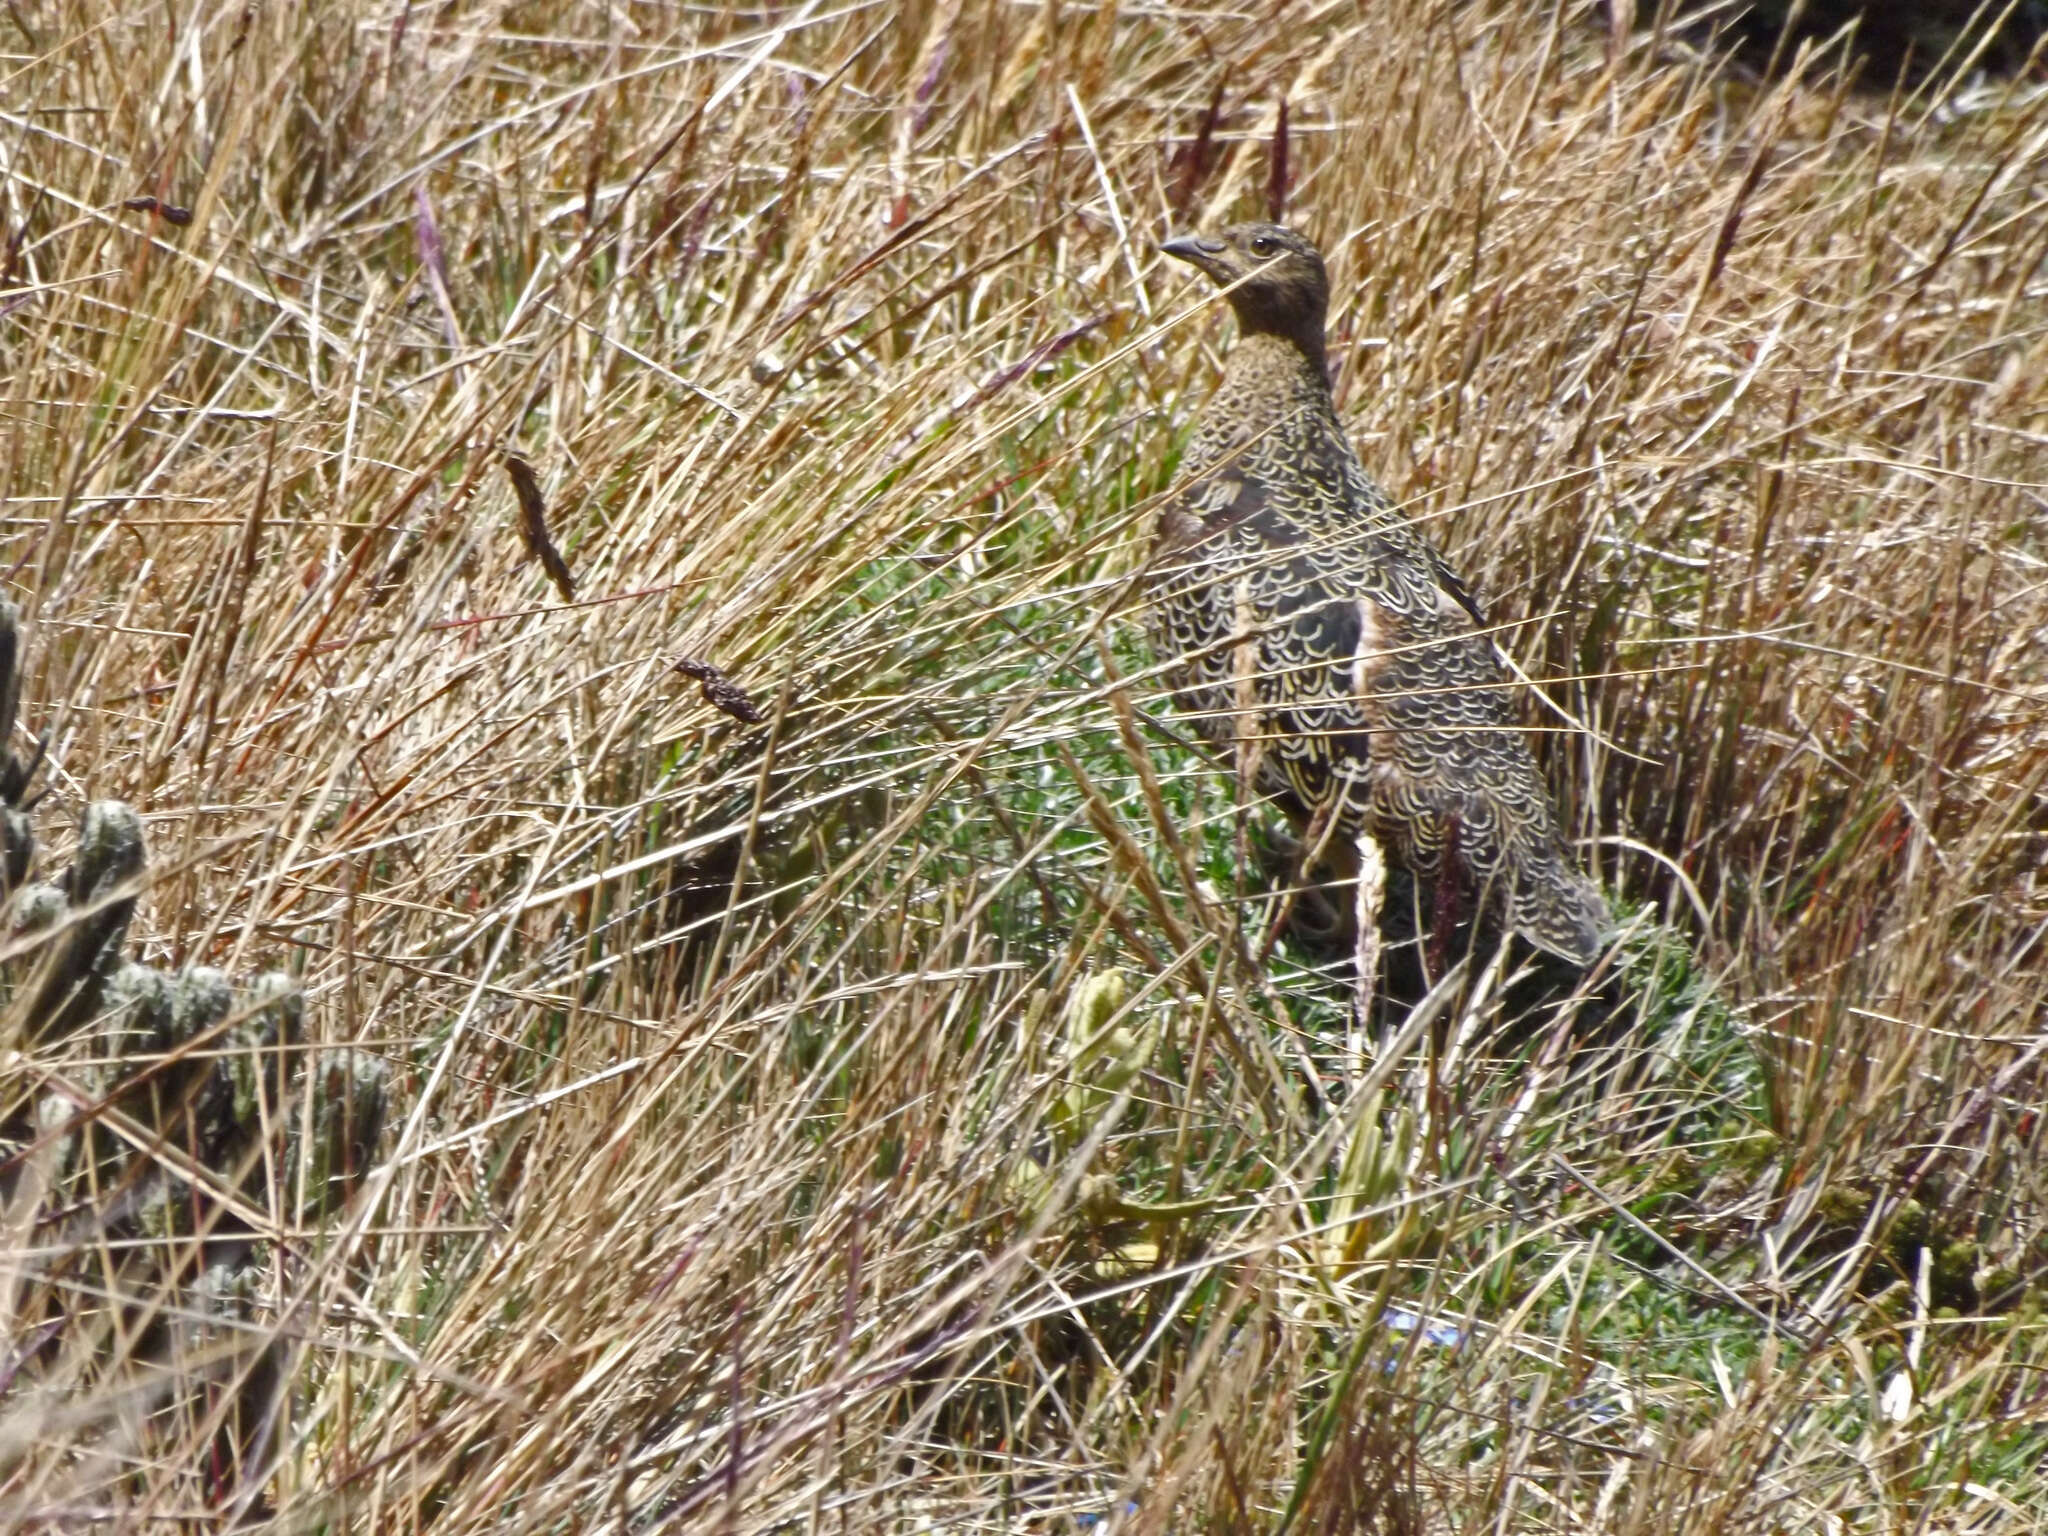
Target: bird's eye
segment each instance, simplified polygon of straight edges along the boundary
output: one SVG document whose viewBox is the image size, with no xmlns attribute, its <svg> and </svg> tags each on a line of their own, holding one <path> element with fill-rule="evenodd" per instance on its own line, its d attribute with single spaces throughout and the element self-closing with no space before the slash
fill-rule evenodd
<svg viewBox="0 0 2048 1536">
<path fill-rule="evenodd" d="M 1251 244 L 1252 253 L 1259 256 L 1269 256 L 1275 253 L 1278 244 L 1270 237 L 1259 236 L 1254 238 Z"/>
</svg>

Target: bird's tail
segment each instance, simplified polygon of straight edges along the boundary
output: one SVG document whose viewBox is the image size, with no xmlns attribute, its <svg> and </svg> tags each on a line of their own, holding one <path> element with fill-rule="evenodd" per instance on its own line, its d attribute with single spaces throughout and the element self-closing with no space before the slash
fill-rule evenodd
<svg viewBox="0 0 2048 1536">
<path fill-rule="evenodd" d="M 1605 949 L 1612 925 L 1606 904 L 1597 886 L 1581 873 L 1561 847 L 1551 840 L 1548 847 L 1524 850 L 1517 861 L 1511 907 L 1511 924 L 1536 946 L 1579 966 L 1590 966 Z"/>
</svg>

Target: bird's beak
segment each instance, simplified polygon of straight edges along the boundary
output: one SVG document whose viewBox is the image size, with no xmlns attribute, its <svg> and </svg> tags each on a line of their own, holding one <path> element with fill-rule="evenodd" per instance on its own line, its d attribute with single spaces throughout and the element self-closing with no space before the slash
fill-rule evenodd
<svg viewBox="0 0 2048 1536">
<path fill-rule="evenodd" d="M 1225 249 L 1224 242 L 1191 234 L 1180 234 L 1159 243 L 1158 249 L 1164 254 L 1203 267 Z"/>
</svg>

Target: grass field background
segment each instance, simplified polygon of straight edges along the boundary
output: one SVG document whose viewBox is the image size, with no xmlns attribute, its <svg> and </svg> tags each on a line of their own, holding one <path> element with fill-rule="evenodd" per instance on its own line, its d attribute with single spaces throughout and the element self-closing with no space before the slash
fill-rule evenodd
<svg viewBox="0 0 2048 1536">
<path fill-rule="evenodd" d="M 100 5 L 10 6 L 0 133 L 5 575 L 28 641 L 18 753 L 47 731 L 42 864 L 59 868 L 87 799 L 133 803 L 151 852 L 130 950 L 155 964 L 298 975 L 308 1053 L 354 1045 L 389 1069 L 390 1113 L 345 1206 L 309 1223 L 270 1163 L 255 1167 L 253 1335 L 279 1341 L 294 1386 L 265 1464 L 225 1473 L 136 1320 L 176 1289 L 118 1305 L 106 1244 L 9 1195 L 0 1505 L 23 1528 L 155 1530 L 241 1512 L 290 1530 L 1993 1531 L 2048 1526 L 2048 1065 L 2048 94 L 1959 50 L 1910 86 L 1857 80 L 1842 47 L 1787 47 L 1770 76 L 1723 64 L 1709 28 L 1582 5 L 653 4 Z M 1172 719 L 1132 587 L 1187 421 L 1232 336 L 1227 314 L 1153 239 L 1281 208 L 1330 253 L 1337 399 L 1368 464 L 1483 593 L 1528 676 L 1527 718 L 1576 843 L 1628 922 L 1602 1029 L 1515 1026 L 1499 971 L 1468 974 L 1399 1053 L 1346 1028 L 1346 994 L 1287 945 L 1260 957 L 1274 896 L 1247 854 L 1267 823 Z M 89 1031 L 7 1056 L 10 1112 L 99 1060 Z M 565 596 L 522 545 L 507 452 L 531 464 L 574 586 Z M 765 717 L 747 724 L 670 668 L 678 656 L 716 666 Z"/>
</svg>

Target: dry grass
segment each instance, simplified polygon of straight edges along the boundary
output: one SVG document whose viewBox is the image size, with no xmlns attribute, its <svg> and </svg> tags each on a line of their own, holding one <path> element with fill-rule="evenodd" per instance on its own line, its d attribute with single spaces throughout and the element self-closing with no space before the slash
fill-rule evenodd
<svg viewBox="0 0 2048 1536">
<path fill-rule="evenodd" d="M 88 796 L 131 799 L 152 840 L 138 947 L 151 960 L 302 973 L 308 1050 L 359 1042 L 393 1065 L 395 1112 L 356 1202 L 308 1229 L 274 1196 L 260 1315 L 289 1348 L 297 1395 L 269 1477 L 208 1475 L 79 1257 L 36 1245 L 37 1212 L 9 1204 L 8 1309 L 105 1346 L 11 1353 L 0 1391 L 0 1500 L 11 1524 L 145 1529 L 241 1507 L 291 1529 L 1170 1530 L 1999 1530 L 2048 1523 L 2042 1322 L 2048 799 L 2048 96 L 1947 71 L 1899 98 L 1850 91 L 1829 54 L 1764 88 L 1649 23 L 1616 49 L 1593 6 L 1309 7 L 1271 14 L 1067 4 L 117 7 L 69 1 L 14 11 L 4 114 L 5 570 L 28 621 L 27 730 L 50 732 L 46 842 Z M 1228 328 L 1148 242 L 1175 221 L 1263 211 L 1283 98 L 1292 212 L 1333 252 L 1341 400 L 1368 460 L 1476 580 L 1549 700 L 1546 759 L 1591 863 L 1639 916 L 1608 1030 L 1502 1030 L 1501 977 L 1472 977 L 1406 1054 L 1345 1037 L 1341 996 L 1287 953 L 1255 963 L 1272 894 L 1242 862 L 1229 780 L 1184 746 L 1163 705 L 1128 591 L 1176 437 Z M 535 465 L 577 595 L 565 600 L 522 545 L 506 450 Z M 669 669 L 679 655 L 722 668 L 768 716 L 747 726 Z M 9 1060 L 9 1106 L 69 1073 L 90 1038 Z"/>
</svg>

